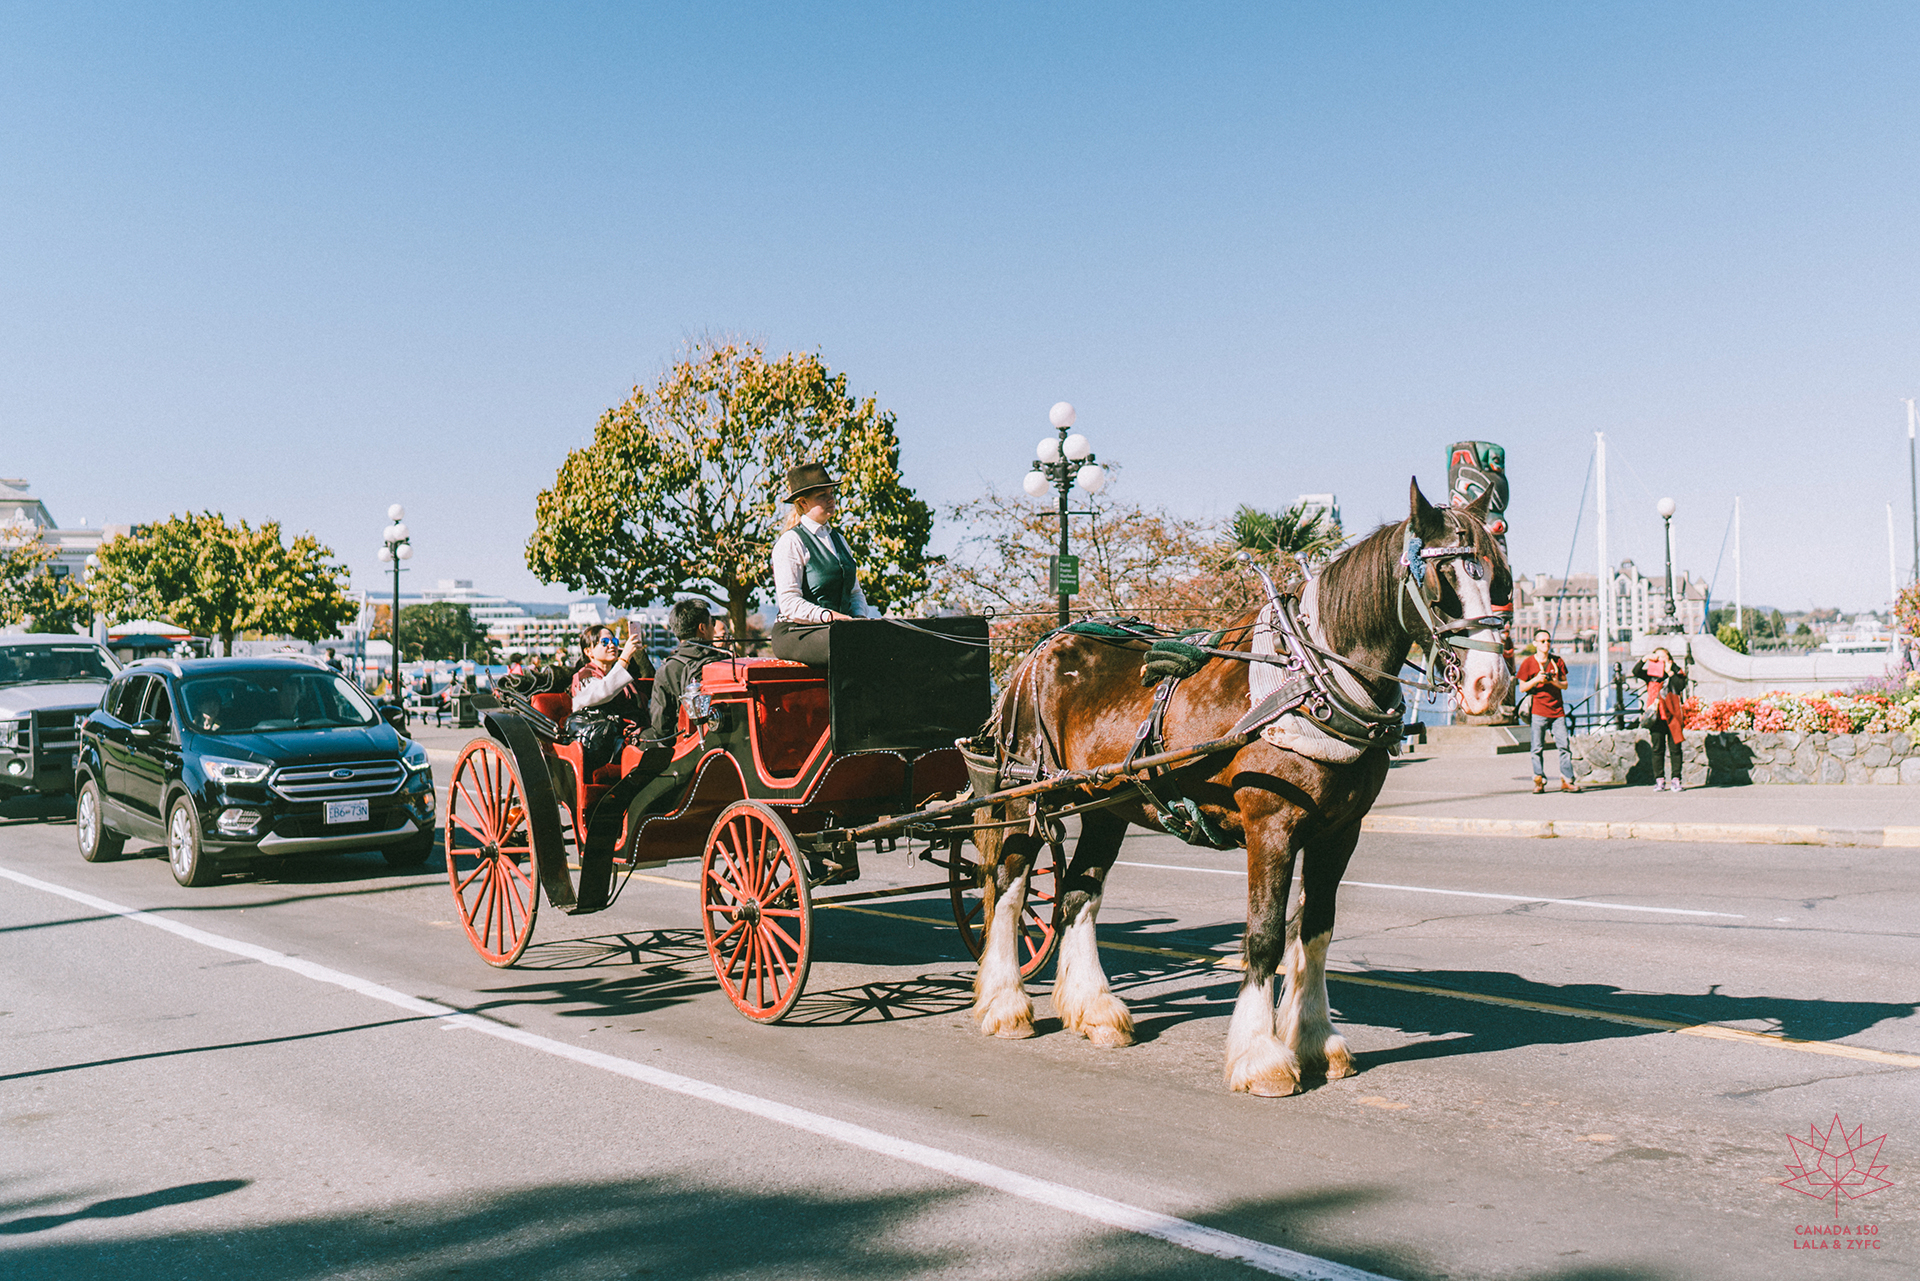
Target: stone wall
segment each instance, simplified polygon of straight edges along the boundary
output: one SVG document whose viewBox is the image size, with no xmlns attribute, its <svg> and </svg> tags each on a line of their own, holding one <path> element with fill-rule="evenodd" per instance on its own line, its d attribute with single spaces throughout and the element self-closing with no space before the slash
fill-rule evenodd
<svg viewBox="0 0 1920 1281">
<path fill-rule="evenodd" d="M 1920 749 L 1906 733 L 1848 734 L 1740 731 L 1712 733 L 1688 732 L 1683 741 L 1683 782 L 1687 787 L 1757 783 L 1789 784 L 1920 785 Z M 1650 734 L 1645 729 L 1578 735 L 1572 740 L 1576 776 L 1581 782 L 1650 784 L 1657 775 Z"/>
</svg>

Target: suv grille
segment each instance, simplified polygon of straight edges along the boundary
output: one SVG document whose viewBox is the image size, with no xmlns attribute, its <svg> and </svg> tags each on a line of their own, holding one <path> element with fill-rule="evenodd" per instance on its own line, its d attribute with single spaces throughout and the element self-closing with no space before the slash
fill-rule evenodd
<svg viewBox="0 0 1920 1281">
<path fill-rule="evenodd" d="M 77 720 L 85 717 L 91 709 L 68 709 L 33 712 L 31 730 L 33 751 L 36 762 L 53 761 L 70 765 L 78 740 Z"/>
<path fill-rule="evenodd" d="M 270 785 L 276 793 L 291 801 L 309 801 L 353 797 L 368 797 L 384 795 L 397 791 L 404 779 L 404 770 L 397 760 L 345 762 L 282 768 L 271 776 Z M 335 777 L 344 771 L 348 777 Z"/>
</svg>

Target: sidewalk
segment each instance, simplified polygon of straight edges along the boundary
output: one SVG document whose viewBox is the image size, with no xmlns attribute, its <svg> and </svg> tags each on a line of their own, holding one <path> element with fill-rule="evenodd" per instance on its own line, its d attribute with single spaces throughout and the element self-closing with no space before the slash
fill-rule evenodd
<svg viewBox="0 0 1920 1281">
<path fill-rule="evenodd" d="M 1396 758 L 1384 788 L 1363 826 L 1369 832 L 1468 835 L 1920 848 L 1920 787 L 1750 785 L 1700 788 L 1677 794 L 1654 791 L 1646 785 L 1605 785 L 1576 794 L 1533 794 L 1527 753 L 1497 756 L 1419 755 Z M 437 765 L 451 767 L 464 744 L 485 731 L 414 725 L 413 733 Z M 1554 773 L 1548 788 L 1559 787 Z"/>
<path fill-rule="evenodd" d="M 1381 795 L 1365 821 L 1364 830 L 1378 832 L 1895 847 L 1920 847 L 1920 788 L 1896 786 L 1797 786 L 1772 784 L 1699 788 L 1677 794 L 1655 791 L 1648 785 L 1603 785 L 1575 794 L 1560 794 L 1557 772 L 1549 774 L 1549 793 L 1534 796 L 1527 753 L 1497 756 L 1417 755 L 1396 759 Z M 1557 771 L 1556 756 L 1548 753 L 1548 769 Z"/>
</svg>

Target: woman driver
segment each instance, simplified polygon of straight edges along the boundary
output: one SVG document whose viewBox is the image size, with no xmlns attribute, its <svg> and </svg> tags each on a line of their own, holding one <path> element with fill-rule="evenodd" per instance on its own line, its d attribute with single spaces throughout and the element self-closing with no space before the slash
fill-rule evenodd
<svg viewBox="0 0 1920 1281">
<path fill-rule="evenodd" d="M 837 508 L 837 484 L 822 465 L 809 463 L 788 468 L 786 502 L 791 504 L 787 527 L 772 548 L 778 618 L 771 631 L 772 652 L 780 658 L 824 667 L 829 661 L 829 622 L 867 616 L 871 613 L 860 587 L 851 549 L 831 523 Z"/>
</svg>

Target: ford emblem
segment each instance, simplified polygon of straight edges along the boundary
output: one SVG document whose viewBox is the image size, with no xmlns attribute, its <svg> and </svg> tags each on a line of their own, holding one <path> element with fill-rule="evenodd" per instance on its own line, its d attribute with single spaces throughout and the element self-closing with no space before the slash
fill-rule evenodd
<svg viewBox="0 0 1920 1281">
<path fill-rule="evenodd" d="M 334 779 L 340 780 L 351 779 L 354 775 L 354 770 L 346 768 L 340 768 L 332 771 L 330 776 Z"/>
</svg>

